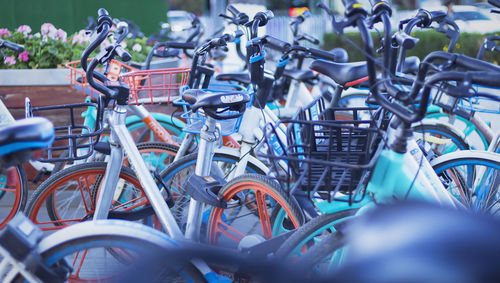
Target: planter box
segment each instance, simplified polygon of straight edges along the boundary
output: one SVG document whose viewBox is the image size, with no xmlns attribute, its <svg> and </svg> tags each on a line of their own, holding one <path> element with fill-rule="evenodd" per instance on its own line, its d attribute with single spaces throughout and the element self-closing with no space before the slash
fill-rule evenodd
<svg viewBox="0 0 500 283">
<path fill-rule="evenodd" d="M 69 85 L 69 69 L 21 69 L 17 70 L 0 70 L 0 86 L 52 86 Z"/>
<path fill-rule="evenodd" d="M 9 109 L 17 120 L 24 117 L 24 105 L 25 97 L 29 97 L 34 106 L 42 106 L 83 102 L 83 96 L 76 91 L 70 88 L 69 79 L 69 69 L 22 69 L 20 70 L 0 70 L 0 98 Z"/>
<path fill-rule="evenodd" d="M 161 59 L 153 60 L 150 65 L 150 69 L 162 69 L 175 68 L 179 67 L 179 63 L 182 59 L 174 58 L 164 58 L 166 59 Z M 143 63 L 134 62 L 130 62 L 130 66 L 131 66 L 138 69 L 144 69 L 145 64 Z"/>
</svg>

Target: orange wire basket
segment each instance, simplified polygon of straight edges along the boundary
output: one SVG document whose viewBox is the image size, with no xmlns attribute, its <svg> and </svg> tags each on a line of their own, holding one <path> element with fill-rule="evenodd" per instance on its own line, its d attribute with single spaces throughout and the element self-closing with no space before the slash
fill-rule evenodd
<svg viewBox="0 0 500 283">
<path fill-rule="evenodd" d="M 85 71 L 81 67 L 80 61 L 73 61 L 65 64 L 65 67 L 70 70 L 70 74 L 69 78 L 71 87 L 86 96 L 90 96 L 93 100 L 101 93 L 89 85 L 87 80 Z M 137 69 L 115 60 L 111 60 L 108 70 L 107 74 L 107 78 L 113 81 L 118 81 L 121 73 L 126 73 L 136 71 Z M 96 80 L 97 84 L 100 82 Z M 91 61 L 92 59 L 87 60 Z"/>
<path fill-rule="evenodd" d="M 181 87 L 187 84 L 190 70 L 190 68 L 172 68 L 168 69 L 144 70 L 139 70 L 123 74 L 120 77 L 121 81 L 127 84 L 130 88 L 129 104 L 155 104 L 170 103 L 179 97 Z"/>
<path fill-rule="evenodd" d="M 133 105 L 142 104 L 157 104 L 170 103 L 174 100 L 179 97 L 181 87 L 187 84 L 190 70 L 190 68 L 178 68 L 147 70 L 139 70 L 116 60 L 112 60 L 109 65 L 106 76 L 113 81 L 120 80 L 130 87 L 130 91 L 129 104 Z M 70 71 L 70 79 L 71 87 L 86 96 L 89 96 L 94 99 L 100 93 L 89 85 L 85 73 L 81 68 L 80 60 L 64 64 Z"/>
</svg>

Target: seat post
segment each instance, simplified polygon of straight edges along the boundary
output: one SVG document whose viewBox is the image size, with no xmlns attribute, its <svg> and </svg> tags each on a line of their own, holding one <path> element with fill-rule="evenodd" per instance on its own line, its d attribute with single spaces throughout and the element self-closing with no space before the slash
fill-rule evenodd
<svg viewBox="0 0 500 283">
<path fill-rule="evenodd" d="M 220 130 L 217 126 L 215 119 L 207 115 L 205 123 L 200 133 L 200 139 L 196 165 L 195 170 L 195 174 L 202 177 L 210 176 L 210 170 L 215 147 L 220 138 Z M 199 241 L 203 203 L 195 200 L 192 197 L 189 204 L 188 216 L 186 230 L 186 238 L 196 241 Z"/>
</svg>

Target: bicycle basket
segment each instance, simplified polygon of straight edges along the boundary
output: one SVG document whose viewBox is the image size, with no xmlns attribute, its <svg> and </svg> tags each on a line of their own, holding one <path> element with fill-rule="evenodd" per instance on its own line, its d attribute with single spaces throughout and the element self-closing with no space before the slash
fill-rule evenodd
<svg viewBox="0 0 500 283">
<path fill-rule="evenodd" d="M 170 68 L 172 69 L 138 70 L 124 74 L 120 76 L 121 81 L 127 84 L 130 88 L 130 93 L 129 104 L 154 104 L 169 103 L 180 95 L 180 87 L 186 85 L 189 77 L 190 68 Z"/>
<path fill-rule="evenodd" d="M 91 156 L 103 130 L 102 125 L 102 110 L 104 106 L 101 98 L 97 99 L 96 102 L 92 102 L 88 97 L 85 103 L 70 104 L 38 107 L 32 107 L 28 99 L 26 102 L 26 117 L 42 116 L 51 120 L 54 125 L 55 135 L 55 139 L 52 145 L 45 149 L 39 161 L 44 162 L 58 162 L 80 160 L 85 159 Z M 68 153 L 62 156 L 63 152 Z"/>
<path fill-rule="evenodd" d="M 267 145 L 267 154 L 263 155 L 270 159 L 274 176 L 279 179 L 281 184 L 286 184 L 290 193 L 294 193 L 298 189 L 307 192 L 309 197 L 319 196 L 330 200 L 358 202 L 363 199 L 365 192 L 364 188 L 361 184 L 368 179 L 369 173 L 375 162 L 374 154 L 381 136 L 381 111 L 371 107 L 341 108 L 332 108 L 322 109 L 321 99 L 300 110 L 294 119 L 286 121 L 286 146 L 278 140 L 278 132 L 283 131 L 283 127 L 268 124 L 265 129 L 265 141 Z M 378 118 L 373 120 L 374 115 Z"/>
<path fill-rule="evenodd" d="M 202 109 L 200 109 L 194 113 L 190 110 L 190 104 L 180 98 L 174 101 L 174 105 L 182 106 L 184 112 L 180 117 L 185 119 L 187 124 L 183 131 L 188 133 L 199 134 L 205 122 L 205 116 Z M 221 128 L 221 136 L 228 136 L 238 131 L 241 123 L 242 116 L 234 119 L 222 120 L 217 121 Z M 221 92 L 248 91 L 245 87 L 237 85 L 231 84 L 210 84 L 208 89 L 204 89 L 205 91 L 212 92 Z M 231 115 L 236 112 L 228 110 L 224 112 L 224 114 Z M 189 88 L 188 87 L 181 88 L 181 93 Z"/>
<path fill-rule="evenodd" d="M 81 67 L 80 61 L 73 61 L 65 64 L 65 67 L 70 70 L 69 80 L 70 78 L 70 86 L 74 89 L 86 96 L 90 96 L 92 99 L 96 99 L 101 93 L 93 88 L 89 85 L 87 80 L 85 71 Z M 111 60 L 111 61 L 106 70 L 105 70 L 107 78 L 113 81 L 117 81 L 122 73 L 126 73 L 138 70 L 121 62 L 115 60 Z M 95 83 L 100 83 L 97 79 Z M 102 71 L 102 69 L 96 69 Z M 91 61 L 92 59 L 87 60 Z"/>
</svg>

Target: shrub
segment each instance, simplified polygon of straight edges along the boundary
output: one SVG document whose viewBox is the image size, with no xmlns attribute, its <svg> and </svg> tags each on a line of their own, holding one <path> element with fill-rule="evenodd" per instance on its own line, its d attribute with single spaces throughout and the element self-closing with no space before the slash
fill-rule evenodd
<svg viewBox="0 0 500 283">
<path fill-rule="evenodd" d="M 33 33 L 29 26 L 23 25 L 13 32 L 6 29 L 0 29 L 0 38 L 5 39 L 24 46 L 25 50 L 20 55 L 10 50 L 4 49 L 5 57 L 0 53 L 0 69 L 27 69 L 56 68 L 61 67 L 66 62 L 79 60 L 88 43 L 89 37 L 83 30 L 68 37 L 65 31 L 56 28 L 51 23 L 46 23 L 41 26 L 40 32 Z M 138 38 L 136 39 L 127 39 L 122 43 L 130 53 L 133 61 L 144 62 L 151 47 L 146 46 L 146 38 Z M 109 36 L 100 47 L 104 48 L 113 43 L 114 39 Z"/>
<path fill-rule="evenodd" d="M 407 51 L 407 56 L 418 56 L 421 60 L 432 51 L 447 50 L 449 42 L 449 39 L 442 33 L 432 30 L 426 31 L 416 31 L 411 34 L 420 40 L 414 48 Z M 494 34 L 461 33 L 454 52 L 464 54 L 475 58 L 484 39 L 488 36 Z M 324 36 L 324 43 L 323 47 L 326 51 L 337 47 L 341 47 L 349 51 L 349 61 L 364 61 L 365 57 L 359 49 L 349 44 L 348 41 L 333 33 L 326 33 Z M 496 52 L 485 52 L 484 60 L 495 63 L 500 62 L 500 53 Z M 359 46 L 361 46 L 361 40 L 358 33 L 346 33 L 345 36 L 349 39 L 353 41 Z M 376 33 L 371 33 L 376 47 L 380 47 L 379 41 L 380 35 Z"/>
</svg>

